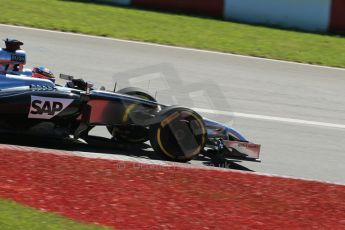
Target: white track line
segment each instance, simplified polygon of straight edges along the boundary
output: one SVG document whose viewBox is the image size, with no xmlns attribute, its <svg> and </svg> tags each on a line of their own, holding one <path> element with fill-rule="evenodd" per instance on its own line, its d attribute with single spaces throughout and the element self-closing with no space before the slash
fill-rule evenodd
<svg viewBox="0 0 345 230">
<path fill-rule="evenodd" d="M 193 108 L 193 110 L 198 111 L 196 112 L 202 113 L 231 116 L 236 117 L 240 117 L 244 118 L 261 120 L 274 121 L 287 123 L 298 124 L 315 126 L 331 128 L 345 129 L 345 125 L 343 124 L 339 124 L 323 122 L 313 121 L 304 120 L 288 118 L 270 116 L 253 114 L 240 113 L 236 112 L 232 112 L 215 110 L 198 108 Z"/>
<path fill-rule="evenodd" d="M 256 57 L 237 54 L 225 53 L 216 51 L 204 50 L 192 48 L 182 47 L 167 45 L 152 43 L 148 42 L 144 42 L 129 40 L 120 39 L 107 37 L 103 37 L 92 35 L 81 34 L 77 33 L 57 31 L 53 30 L 33 28 L 31 27 L 19 26 L 3 24 L 0 23 L 0 26 L 12 28 L 23 29 L 43 32 L 56 33 L 74 36 L 78 36 L 83 37 L 96 39 L 109 40 L 126 43 L 143 45 L 161 47 L 165 48 L 182 50 L 198 52 L 212 54 L 244 58 L 268 61 L 280 63 L 283 63 L 299 65 L 313 67 L 329 69 L 345 71 L 345 68 L 333 67 L 317 65 L 288 61 L 272 59 L 260 57 Z"/>
</svg>

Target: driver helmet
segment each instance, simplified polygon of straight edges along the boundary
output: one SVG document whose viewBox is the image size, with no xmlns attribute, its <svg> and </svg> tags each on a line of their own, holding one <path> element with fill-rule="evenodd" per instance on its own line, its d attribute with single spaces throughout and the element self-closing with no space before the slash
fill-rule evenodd
<svg viewBox="0 0 345 230">
<path fill-rule="evenodd" d="M 34 69 L 33 67 L 32 73 L 32 77 L 36 78 L 47 79 L 53 82 L 54 84 L 55 82 L 55 77 L 53 73 L 48 68 L 42 67 L 35 67 Z"/>
</svg>

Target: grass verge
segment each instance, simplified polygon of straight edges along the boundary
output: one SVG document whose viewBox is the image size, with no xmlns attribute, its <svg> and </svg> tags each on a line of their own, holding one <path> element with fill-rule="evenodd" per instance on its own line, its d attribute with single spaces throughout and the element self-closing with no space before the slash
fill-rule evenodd
<svg viewBox="0 0 345 230">
<path fill-rule="evenodd" d="M 27 207 L 23 206 L 11 201 L 7 200 L 0 199 L 0 230 L 19 230 L 23 229 L 28 230 L 58 230 L 62 229 L 69 230 L 105 230 L 110 228 L 108 228 L 92 225 L 78 223 L 74 221 L 68 219 L 51 213 L 45 213 L 32 208 Z"/>
<path fill-rule="evenodd" d="M 300 62 L 341 67 L 345 67 L 345 38 L 341 37 L 298 32 L 227 22 L 218 20 L 149 11 L 98 4 L 82 1 L 54 0 L 32 0 L 28 1 L 14 0 L 9 4 L 7 0 L 0 0 L 1 5 L 8 6 L 0 13 L 0 23 L 11 24 L 66 31 L 135 40 L 217 51 Z"/>
</svg>

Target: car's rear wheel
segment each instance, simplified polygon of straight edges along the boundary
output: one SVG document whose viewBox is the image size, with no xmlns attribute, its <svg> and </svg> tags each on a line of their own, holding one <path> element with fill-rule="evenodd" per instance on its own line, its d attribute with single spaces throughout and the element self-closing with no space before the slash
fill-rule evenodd
<svg viewBox="0 0 345 230">
<path fill-rule="evenodd" d="M 157 153 L 161 153 L 164 157 L 170 160 L 184 162 L 190 161 L 199 155 L 203 150 L 205 145 L 207 132 L 203 120 L 201 116 L 191 109 L 181 107 L 174 106 L 168 107 L 159 112 L 157 116 L 158 122 L 150 126 L 150 142 L 152 147 Z"/>
<path fill-rule="evenodd" d="M 124 94 L 136 97 L 147 100 L 151 101 L 156 102 L 156 100 L 154 96 L 149 93 L 149 92 L 140 88 L 134 87 L 126 87 L 116 92 L 119 93 Z"/>
<path fill-rule="evenodd" d="M 124 125 L 120 126 L 112 127 L 114 126 L 107 126 L 107 128 L 111 135 L 117 140 L 122 142 L 137 143 L 143 143 L 147 141 L 148 141 L 148 129 L 144 127 L 132 124 L 128 125 L 126 124 L 128 119 L 124 119 Z M 129 87 L 119 90 L 117 93 L 125 94 L 147 100 L 151 101 L 156 102 L 156 99 L 148 92 L 142 89 L 135 87 Z M 125 111 L 123 116 L 128 116 L 135 108 L 135 106 L 128 106 Z"/>
</svg>

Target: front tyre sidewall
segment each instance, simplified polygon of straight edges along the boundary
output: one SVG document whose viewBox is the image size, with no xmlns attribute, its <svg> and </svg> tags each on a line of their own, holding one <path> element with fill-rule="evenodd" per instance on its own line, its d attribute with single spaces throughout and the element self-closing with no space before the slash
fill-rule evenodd
<svg viewBox="0 0 345 230">
<path fill-rule="evenodd" d="M 171 160 L 185 162 L 195 158 L 204 148 L 206 140 L 206 129 L 202 117 L 192 110 L 181 107 L 174 107 L 170 108 L 167 108 L 161 111 L 158 115 L 160 120 L 159 124 L 152 125 L 150 128 L 150 141 L 153 148 L 156 152 L 160 153 L 167 158 Z"/>
</svg>

